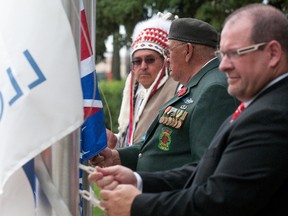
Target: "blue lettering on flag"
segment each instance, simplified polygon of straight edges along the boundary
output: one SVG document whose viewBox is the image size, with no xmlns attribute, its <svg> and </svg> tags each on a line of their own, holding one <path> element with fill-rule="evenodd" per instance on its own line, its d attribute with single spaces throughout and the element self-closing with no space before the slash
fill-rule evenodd
<svg viewBox="0 0 288 216">
<path fill-rule="evenodd" d="M 12 73 L 11 68 L 9 68 L 6 70 L 11 83 L 16 93 L 16 94 L 9 102 L 10 107 L 17 99 L 19 99 L 23 94 L 23 93 L 20 87 L 14 77 Z"/>
<path fill-rule="evenodd" d="M 25 57 L 29 63 L 32 67 L 37 77 L 37 79 L 30 83 L 28 86 L 29 89 L 33 89 L 34 88 L 45 81 L 46 81 L 46 78 L 42 72 L 40 68 L 28 50 L 25 50 L 23 53 Z M 12 71 L 10 67 L 9 66 L 6 70 L 11 85 L 15 92 L 15 94 L 9 101 L 9 105 L 12 106 L 22 95 L 23 97 L 23 92 L 20 86 L 14 76 Z M 5 96 L 5 92 L 0 92 L 0 122 L 2 118 L 4 111 L 4 103 L 6 100 L 4 101 Z M 3 96 L 4 94 L 4 98 Z"/>
<path fill-rule="evenodd" d="M 26 50 L 23 52 L 26 58 L 34 70 L 38 78 L 38 79 L 33 82 L 27 86 L 30 88 L 31 89 L 35 87 L 45 81 L 46 79 L 39 67 L 32 56 L 31 55 L 29 51 L 27 50 Z"/>
</svg>

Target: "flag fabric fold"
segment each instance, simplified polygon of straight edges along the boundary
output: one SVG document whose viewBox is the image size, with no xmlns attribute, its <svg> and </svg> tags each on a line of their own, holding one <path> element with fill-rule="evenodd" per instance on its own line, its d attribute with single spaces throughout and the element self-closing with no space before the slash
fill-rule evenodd
<svg viewBox="0 0 288 216">
<path fill-rule="evenodd" d="M 1 160 L 0 167 L 0 195 L 5 184 L 11 175 L 17 171 L 20 167 L 44 150 L 80 127 L 83 122 L 82 94 L 78 58 L 70 25 L 60 0 L 30 0 L 24 1 L 8 0 L 0 0 L 0 46 L 0 156 Z"/>
<path fill-rule="evenodd" d="M 96 155 L 104 149 L 107 145 L 106 130 L 104 117 L 103 106 L 98 89 L 97 75 L 96 73 L 94 56 L 92 50 L 89 32 L 84 8 L 82 0 L 80 1 L 81 19 L 81 82 L 83 94 L 84 122 L 81 128 L 81 146 L 80 161 L 82 162 L 91 158 Z"/>
</svg>

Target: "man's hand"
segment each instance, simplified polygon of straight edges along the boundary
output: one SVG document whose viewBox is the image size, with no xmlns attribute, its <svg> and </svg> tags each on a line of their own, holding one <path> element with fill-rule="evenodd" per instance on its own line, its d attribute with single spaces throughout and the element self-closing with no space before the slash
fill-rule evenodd
<svg viewBox="0 0 288 216">
<path fill-rule="evenodd" d="M 119 154 L 117 150 L 112 150 L 109 148 L 105 148 L 104 150 L 97 155 L 93 157 L 89 160 L 89 164 L 93 166 L 107 167 L 109 166 L 116 165 L 120 165 L 121 163 Z"/>
<path fill-rule="evenodd" d="M 106 128 L 107 144 L 110 149 L 114 149 L 116 145 L 118 140 L 116 136 L 113 132 Z"/>
<path fill-rule="evenodd" d="M 134 200 L 137 195 L 141 194 L 141 193 L 138 189 L 131 185 L 122 184 L 117 186 L 114 190 L 101 190 L 100 194 L 99 194 L 102 199 L 100 205 L 105 208 L 105 212 L 107 216 L 130 216 L 131 214 L 131 207 Z"/>
<path fill-rule="evenodd" d="M 117 165 L 117 166 L 108 167 L 106 168 L 96 167 L 96 171 L 88 176 L 88 178 L 90 182 L 94 182 L 96 185 L 102 189 L 110 190 L 114 190 L 119 184 L 129 184 L 134 186 L 137 187 L 137 180 L 132 170 L 129 169 L 125 167 Z"/>
</svg>

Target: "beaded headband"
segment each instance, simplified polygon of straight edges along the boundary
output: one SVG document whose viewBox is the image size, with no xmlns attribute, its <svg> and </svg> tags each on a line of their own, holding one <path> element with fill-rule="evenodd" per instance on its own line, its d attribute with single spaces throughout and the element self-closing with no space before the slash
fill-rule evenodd
<svg viewBox="0 0 288 216">
<path fill-rule="evenodd" d="M 164 51 L 162 50 L 167 48 L 167 43 L 166 45 L 169 29 L 171 24 L 171 20 L 167 20 L 158 16 L 155 16 L 150 19 L 139 23 L 135 26 L 134 32 L 132 38 L 133 42 L 131 46 L 131 54 L 132 56 L 135 51 L 142 49 L 148 49 L 153 50 L 161 54 L 162 56 L 163 52 Z"/>
</svg>

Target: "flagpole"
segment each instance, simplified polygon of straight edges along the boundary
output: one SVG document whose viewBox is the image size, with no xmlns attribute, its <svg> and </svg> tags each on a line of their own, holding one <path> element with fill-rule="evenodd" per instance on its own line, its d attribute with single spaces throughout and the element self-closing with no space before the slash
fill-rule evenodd
<svg viewBox="0 0 288 216">
<path fill-rule="evenodd" d="M 50 151 L 44 156 L 44 160 L 46 163 L 47 168 L 50 172 L 51 177 L 59 193 L 63 200 L 66 204 L 72 215 L 79 215 L 79 171 L 78 167 L 79 163 L 80 141 L 80 129 L 67 136 L 52 146 Z M 80 5 L 79 0 L 61 0 L 69 21 L 71 26 L 72 31 L 78 58 L 78 62 L 80 62 L 80 30 L 79 9 Z M 51 206 L 52 211 L 53 213 L 53 206 Z"/>
<path fill-rule="evenodd" d="M 96 5 L 97 1 L 95 0 L 83 0 L 83 1 L 85 8 L 86 15 L 89 31 L 90 29 L 90 35 L 92 50 L 95 55 L 95 53 L 96 29 Z"/>
</svg>

